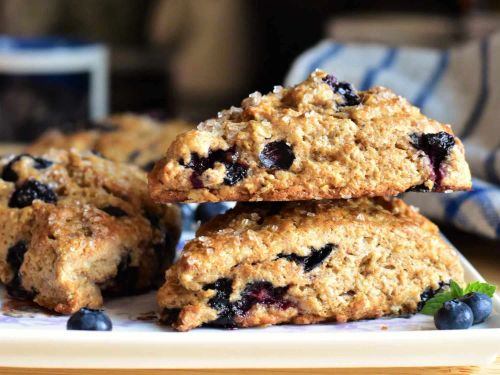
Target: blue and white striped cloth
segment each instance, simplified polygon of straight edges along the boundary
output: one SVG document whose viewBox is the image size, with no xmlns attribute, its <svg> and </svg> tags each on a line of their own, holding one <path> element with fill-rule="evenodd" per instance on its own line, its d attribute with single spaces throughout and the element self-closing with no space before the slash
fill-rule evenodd
<svg viewBox="0 0 500 375">
<path fill-rule="evenodd" d="M 335 75 L 340 79 L 353 83 L 358 89 L 363 90 L 375 85 L 385 86 L 407 98 L 425 114 L 442 122 L 452 124 L 453 130 L 463 141 L 466 149 L 466 156 L 473 174 L 473 191 L 464 193 L 441 194 L 409 193 L 404 198 L 412 204 L 421 208 L 422 213 L 439 221 L 446 222 L 464 230 L 500 240 L 500 33 L 484 39 L 446 50 L 415 48 L 395 48 L 370 44 L 339 44 L 329 40 L 322 41 L 299 56 L 292 66 L 286 78 L 285 85 L 293 85 L 305 79 L 309 73 L 319 68 Z"/>
</svg>

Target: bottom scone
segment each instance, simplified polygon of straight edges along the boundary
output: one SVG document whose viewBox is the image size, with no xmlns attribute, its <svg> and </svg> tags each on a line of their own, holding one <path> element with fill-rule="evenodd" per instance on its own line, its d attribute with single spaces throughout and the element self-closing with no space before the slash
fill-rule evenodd
<svg viewBox="0 0 500 375">
<path fill-rule="evenodd" d="M 422 299 L 428 298 L 451 279 L 463 283 L 463 271 L 457 254 L 441 237 L 436 226 L 399 199 L 358 199 L 358 200 L 244 203 L 217 217 L 200 228 L 195 239 L 187 244 L 181 257 L 166 273 L 166 282 L 159 291 L 157 299 L 161 309 L 162 321 L 183 332 L 202 325 L 228 328 L 257 326 L 283 323 L 306 324 L 335 321 L 340 322 L 416 312 Z"/>
<path fill-rule="evenodd" d="M 71 313 L 82 307 L 101 307 L 103 294 L 133 294 L 155 286 L 173 259 L 180 229 L 180 217 L 178 208 L 174 206 L 155 206 L 147 196 L 146 175 L 139 168 L 106 160 L 89 153 L 81 155 L 75 152 L 54 151 L 39 157 L 34 157 L 26 154 L 0 158 L 0 281 L 6 284 L 7 290 L 11 296 L 32 300 L 38 304 L 61 313 Z"/>
</svg>

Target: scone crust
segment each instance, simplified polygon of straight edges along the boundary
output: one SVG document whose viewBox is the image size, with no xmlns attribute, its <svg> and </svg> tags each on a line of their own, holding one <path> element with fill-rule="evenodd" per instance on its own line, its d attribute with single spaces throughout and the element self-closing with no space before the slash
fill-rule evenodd
<svg viewBox="0 0 500 375">
<path fill-rule="evenodd" d="M 241 108 L 233 108 L 219 113 L 218 117 L 201 123 L 198 128 L 178 136 L 169 148 L 165 157 L 158 162 L 148 178 L 151 195 L 157 202 L 253 201 L 269 201 L 348 198 L 356 197 L 394 195 L 416 187 L 431 191 L 468 190 L 471 186 L 470 171 L 464 157 L 464 148 L 459 139 L 454 136 L 454 145 L 439 166 L 433 166 L 430 157 L 414 146 L 412 136 L 444 133 L 453 135 L 451 127 L 423 115 L 405 99 L 382 87 L 359 92 L 360 104 L 348 106 L 342 104 L 342 99 L 325 81 L 327 74 L 317 70 L 307 80 L 292 88 L 276 88 L 273 92 L 263 96 L 256 92 L 242 102 Z M 219 150 L 230 150 L 237 163 L 247 169 L 246 176 L 230 186 L 223 180 L 228 174 L 228 164 L 218 162 L 198 174 L 196 187 L 193 183 L 193 169 L 190 165 L 192 158 L 206 158 Z M 283 169 L 264 167 L 260 158 L 264 147 L 273 142 L 284 142 L 293 150 L 294 158 L 291 167 Z M 436 176 L 437 170 L 440 175 L 438 182 Z"/>
<path fill-rule="evenodd" d="M 57 130 L 49 130 L 25 149 L 27 153 L 38 155 L 44 154 L 53 148 L 66 150 L 73 149 L 80 151 L 93 151 L 113 161 L 130 163 L 138 166 L 145 170 L 150 171 L 155 162 L 163 156 L 164 150 L 168 147 L 178 134 L 192 129 L 194 125 L 182 120 L 158 121 L 148 116 L 129 113 L 112 115 L 103 121 L 97 129 L 84 130 L 69 134 L 64 134 Z"/>
<path fill-rule="evenodd" d="M 40 157 L 22 155 L 5 157 L 0 160 L 0 260 L 0 281 L 6 284 L 9 292 L 16 297 L 31 299 L 40 305 L 60 313 L 71 313 L 82 307 L 101 307 L 104 294 L 115 295 L 134 294 L 154 287 L 173 260 L 176 244 L 180 235 L 180 210 L 171 204 L 160 208 L 148 198 L 145 173 L 136 167 L 112 162 L 90 153 L 82 154 L 75 151 L 52 151 Z M 41 195 L 21 207 L 14 198 L 28 183 L 39 184 L 49 191 L 48 198 Z"/>
<path fill-rule="evenodd" d="M 166 272 L 166 284 L 159 290 L 157 299 L 165 321 L 182 332 L 217 320 L 221 313 L 210 301 L 219 293 L 213 286 L 222 280 L 230 280 L 231 290 L 230 301 L 236 305 L 246 297 L 244 292 L 256 284 L 268 288 L 260 292 L 280 295 L 281 300 L 275 303 L 257 303 L 240 315 L 236 314 L 232 323 L 238 327 L 244 327 L 283 323 L 302 324 L 331 321 L 339 322 L 416 312 L 421 294 L 427 289 L 438 289 L 441 282 L 447 282 L 451 279 L 463 283 L 463 271 L 457 254 L 441 237 L 436 226 L 400 200 L 362 198 L 349 200 L 238 204 L 235 209 L 217 217 L 199 229 L 195 239 L 187 243 L 179 261 Z M 310 269 L 305 268 L 305 263 L 298 261 L 327 246 L 331 244 L 331 253 L 321 262 Z"/>
</svg>

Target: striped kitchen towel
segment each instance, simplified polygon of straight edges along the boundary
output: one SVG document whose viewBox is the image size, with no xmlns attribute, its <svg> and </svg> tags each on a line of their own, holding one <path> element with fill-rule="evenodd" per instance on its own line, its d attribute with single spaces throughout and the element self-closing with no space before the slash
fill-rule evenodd
<svg viewBox="0 0 500 375">
<path fill-rule="evenodd" d="M 421 209 L 422 213 L 439 221 L 449 223 L 461 229 L 491 238 L 500 239 L 500 32 L 487 38 L 444 50 L 416 48 L 400 48 L 369 44 L 341 44 L 328 40 L 322 41 L 299 56 L 292 66 L 286 78 L 285 85 L 292 85 L 301 81 L 317 68 L 324 70 L 354 84 L 361 91 L 375 85 L 385 86 L 407 98 L 425 114 L 442 122 L 452 124 L 453 130 L 464 142 L 467 159 L 474 177 L 472 192 L 446 194 L 410 193 L 405 195 L 405 200 Z"/>
</svg>

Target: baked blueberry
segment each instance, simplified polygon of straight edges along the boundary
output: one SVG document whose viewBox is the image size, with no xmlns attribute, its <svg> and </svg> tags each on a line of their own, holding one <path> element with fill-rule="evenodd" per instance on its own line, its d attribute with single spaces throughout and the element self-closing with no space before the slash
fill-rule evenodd
<svg viewBox="0 0 500 375">
<path fill-rule="evenodd" d="M 25 240 L 21 240 L 9 248 L 7 254 L 7 259 L 6 257 L 7 262 L 11 267 L 16 274 L 24 261 L 24 256 L 27 250 L 27 244 Z"/>
<path fill-rule="evenodd" d="M 492 310 L 492 301 L 490 297 L 485 294 L 476 292 L 472 292 L 467 294 L 460 299 L 461 301 L 469 306 L 472 311 L 474 319 L 473 320 L 473 324 L 478 324 L 483 322 L 491 314 Z"/>
<path fill-rule="evenodd" d="M 457 299 L 454 299 L 443 303 L 443 306 L 434 314 L 434 320 L 436 328 L 440 330 L 446 330 L 467 329 L 471 327 L 474 319 L 472 310 L 467 304 Z"/>
<path fill-rule="evenodd" d="M 438 188 L 443 177 L 443 172 L 441 168 L 443 161 L 447 158 L 455 144 L 455 140 L 452 134 L 444 132 L 421 134 L 419 135 L 414 133 L 410 135 L 412 145 L 416 148 L 424 152 L 429 158 L 433 171 L 435 184 L 436 184 Z"/>
<path fill-rule="evenodd" d="M 238 154 L 234 146 L 226 150 L 221 150 L 209 151 L 209 152 L 207 157 L 200 157 L 197 153 L 192 153 L 190 160 L 186 165 L 180 160 L 180 164 L 193 170 L 193 172 L 190 177 L 190 181 L 194 189 L 195 188 L 203 188 L 203 183 L 200 177 L 207 169 L 212 169 L 217 162 L 224 164 L 226 168 L 226 172 L 224 180 L 225 185 L 231 186 L 246 178 L 248 169 L 245 165 L 236 162 L 238 158 Z"/>
<path fill-rule="evenodd" d="M 430 287 L 426 288 L 421 294 L 420 296 L 420 300 L 417 306 L 417 311 L 421 311 L 427 301 L 443 290 L 445 288 L 449 286 L 449 283 L 442 281 L 440 281 L 437 289 L 434 289 Z"/>
<path fill-rule="evenodd" d="M 292 303 L 284 298 L 288 287 L 274 287 L 270 282 L 264 281 L 259 281 L 247 285 L 242 293 L 242 298 L 235 303 L 235 309 L 239 315 L 244 314 L 250 310 L 255 304 L 262 304 L 268 306 L 274 306 L 282 309 L 286 309 L 292 306 Z"/>
<path fill-rule="evenodd" d="M 216 292 L 215 296 L 208 301 L 209 306 L 218 311 L 218 318 L 206 324 L 208 326 L 227 328 L 235 328 L 236 324 L 234 320 L 235 316 L 234 307 L 229 300 L 229 298 L 232 292 L 232 280 L 227 278 L 221 278 L 214 283 L 205 285 L 203 289 L 208 290 L 214 289 Z"/>
<path fill-rule="evenodd" d="M 100 209 L 108 214 L 108 215 L 119 218 L 121 217 L 128 216 L 128 214 L 122 209 L 120 207 L 114 206 L 109 205 Z"/>
<path fill-rule="evenodd" d="M 1 177 L 4 181 L 16 182 L 18 178 L 17 173 L 13 169 L 13 165 L 21 159 L 21 158 L 26 157 L 32 159 L 33 163 L 33 167 L 36 169 L 43 169 L 47 168 L 53 164 L 52 161 L 47 160 L 40 157 L 34 157 L 29 154 L 21 154 L 16 156 L 7 164 L 5 166 L 2 172 Z"/>
<path fill-rule="evenodd" d="M 343 106 L 352 106 L 357 105 L 361 103 L 361 99 L 354 88 L 350 83 L 343 81 L 338 81 L 336 77 L 332 75 L 328 75 L 322 79 L 322 80 L 330 86 L 334 92 L 342 96 L 344 100 Z"/>
<path fill-rule="evenodd" d="M 304 268 L 304 272 L 309 272 L 313 269 L 320 265 L 331 253 L 336 246 L 337 245 L 331 244 L 327 244 L 320 249 L 312 249 L 310 254 L 306 256 L 300 256 L 296 254 L 289 254 L 287 255 L 283 254 L 279 254 L 277 258 L 284 258 L 288 260 L 293 261 L 299 264 L 302 264 Z"/>
<path fill-rule="evenodd" d="M 248 169 L 245 165 L 238 163 L 226 163 L 226 175 L 224 179 L 224 184 L 229 186 L 233 186 L 234 185 L 240 181 L 246 178 L 248 170 Z"/>
<path fill-rule="evenodd" d="M 9 201 L 9 207 L 14 208 L 23 208 L 31 205 L 34 200 L 38 199 L 47 203 L 54 203 L 57 201 L 57 197 L 51 188 L 44 184 L 39 182 L 40 181 L 30 179 L 25 182 L 18 188 L 14 192 L 11 197 Z"/>
<path fill-rule="evenodd" d="M 223 203 L 203 203 L 198 205 L 195 212 L 194 217 L 195 220 L 204 223 L 208 221 L 214 217 L 227 211 L 228 207 Z"/>
<path fill-rule="evenodd" d="M 180 313 L 181 309 L 179 308 L 166 308 L 162 310 L 161 319 L 161 321 L 165 324 L 170 324 L 174 323 L 177 319 Z"/>
<path fill-rule="evenodd" d="M 75 313 L 68 319 L 67 324 L 67 330 L 76 330 L 99 331 L 112 331 L 112 323 L 109 317 L 102 310 L 87 308 L 82 308 Z"/>
<path fill-rule="evenodd" d="M 156 161 L 150 161 L 148 162 L 142 166 L 142 169 L 147 172 L 149 172 L 154 168 L 155 162 Z"/>
<path fill-rule="evenodd" d="M 284 141 L 275 141 L 265 145 L 259 156 L 259 160 L 264 167 L 269 169 L 288 170 L 291 166 L 295 158 L 294 152 L 290 146 Z"/>
<path fill-rule="evenodd" d="M 13 274 L 13 278 L 6 286 L 7 291 L 10 296 L 21 299 L 32 299 L 34 294 L 28 291 L 23 288 L 19 271 L 22 265 L 26 251 L 28 250 L 26 241 L 22 240 L 19 241 L 8 249 L 7 256 L 6 260 L 12 269 Z"/>
</svg>

